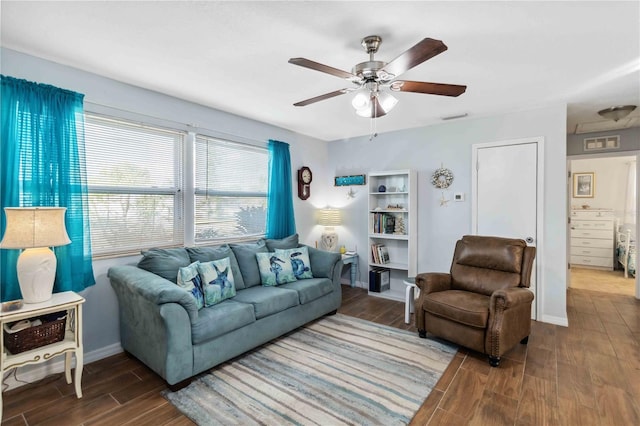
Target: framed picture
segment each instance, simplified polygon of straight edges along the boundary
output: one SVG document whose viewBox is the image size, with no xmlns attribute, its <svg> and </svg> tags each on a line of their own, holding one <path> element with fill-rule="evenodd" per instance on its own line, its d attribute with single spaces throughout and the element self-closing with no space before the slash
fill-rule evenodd
<svg viewBox="0 0 640 426">
<path fill-rule="evenodd" d="M 362 185 L 366 185 L 366 175 L 362 175 L 358 175 L 344 176 L 335 177 L 335 182 L 334 186 L 341 186 Z"/>
<path fill-rule="evenodd" d="M 584 173 L 573 173 L 573 198 L 594 198 L 595 180 L 595 172 L 586 172 Z"/>
</svg>

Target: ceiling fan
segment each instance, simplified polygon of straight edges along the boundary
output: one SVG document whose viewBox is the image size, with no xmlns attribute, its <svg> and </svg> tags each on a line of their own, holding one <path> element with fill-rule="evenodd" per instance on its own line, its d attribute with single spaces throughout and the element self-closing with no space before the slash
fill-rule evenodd
<svg viewBox="0 0 640 426">
<path fill-rule="evenodd" d="M 424 39 L 388 63 L 383 61 L 374 60 L 374 55 L 377 51 L 382 41 L 381 37 L 374 35 L 362 38 L 361 44 L 369 55 L 369 60 L 355 65 L 350 73 L 345 71 L 303 58 L 290 58 L 289 63 L 329 74 L 342 78 L 353 83 L 355 87 L 345 88 L 314 97 L 295 103 L 294 106 L 304 106 L 351 92 L 358 92 L 352 100 L 352 104 L 358 115 L 365 117 L 376 118 L 386 115 L 396 104 L 398 100 L 388 91 L 399 92 L 409 92 L 438 95 L 457 97 L 466 91 L 466 85 L 445 84 L 415 81 L 399 80 L 395 79 L 405 72 L 427 60 L 447 50 L 447 46 L 442 41 L 429 38 Z"/>
</svg>

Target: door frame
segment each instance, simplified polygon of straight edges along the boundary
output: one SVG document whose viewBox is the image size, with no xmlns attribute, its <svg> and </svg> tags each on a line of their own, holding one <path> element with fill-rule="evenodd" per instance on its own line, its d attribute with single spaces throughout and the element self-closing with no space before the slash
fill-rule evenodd
<svg viewBox="0 0 640 426">
<path fill-rule="evenodd" d="M 597 159 L 617 157 L 636 157 L 636 212 L 640 212 L 640 197 L 638 193 L 640 188 L 640 151 L 636 150 L 626 151 L 606 152 L 587 154 L 567 155 L 567 170 L 571 172 L 571 162 L 574 160 Z M 571 188 L 572 182 L 567 173 L 568 178 L 567 183 L 567 218 L 571 210 Z M 567 242 L 566 248 L 567 252 L 567 259 L 570 260 L 570 227 L 569 220 L 567 219 Z M 635 285 L 635 298 L 640 300 L 640 279 L 636 270 Z M 571 270 L 569 267 L 569 260 L 567 263 L 567 288 L 570 288 L 571 278 Z M 636 241 L 640 241 L 640 223 L 636 223 Z M 636 249 L 636 266 L 639 263 L 640 257 Z M 614 268 L 618 260 L 614 258 Z"/>
<path fill-rule="evenodd" d="M 543 318 L 543 309 L 545 299 L 544 276 L 542 265 L 543 265 L 544 254 L 544 148 L 545 138 L 542 136 L 514 139 L 484 143 L 473 144 L 472 147 L 472 215 L 472 233 L 477 234 L 477 191 L 478 171 L 477 167 L 478 155 L 478 151 L 481 149 L 514 145 L 519 145 L 535 143 L 537 156 L 536 219 L 536 289 L 535 296 L 536 300 L 535 317 L 535 321 Z"/>
</svg>

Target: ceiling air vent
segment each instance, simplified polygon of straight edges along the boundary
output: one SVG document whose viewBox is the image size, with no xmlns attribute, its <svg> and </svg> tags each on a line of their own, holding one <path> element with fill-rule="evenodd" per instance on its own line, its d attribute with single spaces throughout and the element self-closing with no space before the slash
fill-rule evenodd
<svg viewBox="0 0 640 426">
<path fill-rule="evenodd" d="M 613 136 L 607 136 L 588 138 L 584 138 L 584 151 L 595 151 L 608 150 L 619 149 L 620 145 L 620 135 L 615 135 Z"/>
</svg>

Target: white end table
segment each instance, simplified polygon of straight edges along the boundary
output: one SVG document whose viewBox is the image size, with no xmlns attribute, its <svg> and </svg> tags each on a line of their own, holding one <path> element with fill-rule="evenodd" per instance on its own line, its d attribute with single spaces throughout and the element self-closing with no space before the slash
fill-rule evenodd
<svg viewBox="0 0 640 426">
<path fill-rule="evenodd" d="M 75 391 L 78 399 L 82 397 L 81 382 L 83 367 L 82 318 L 82 305 L 86 300 L 74 292 L 69 292 L 54 293 L 51 299 L 42 303 L 25 304 L 18 310 L 0 313 L 0 329 L 4 329 L 4 324 L 60 311 L 67 311 L 65 335 L 62 341 L 46 345 L 16 354 L 12 354 L 7 351 L 4 344 L 4 334 L 0 331 L 0 388 L 2 388 L 2 382 L 5 372 L 11 369 L 28 364 L 42 363 L 58 355 L 65 354 L 65 377 L 68 384 L 72 383 L 71 367 L 72 355 L 75 354 L 76 361 L 75 370 Z M 2 417 L 2 394 L 0 390 L 0 420 Z"/>
<path fill-rule="evenodd" d="M 419 291 L 415 284 L 415 277 L 409 277 L 403 280 L 403 281 L 406 286 L 405 299 L 405 323 L 409 324 L 411 320 L 411 313 L 413 313 L 415 309 L 414 304 L 415 294 L 416 290 Z"/>
</svg>

